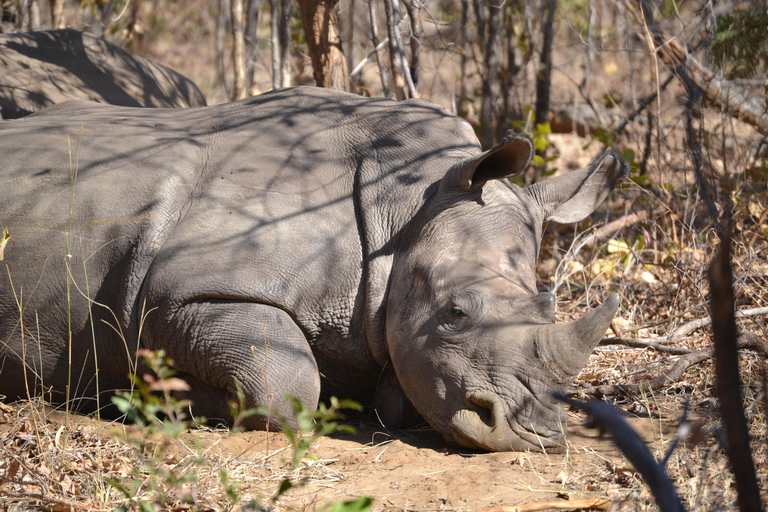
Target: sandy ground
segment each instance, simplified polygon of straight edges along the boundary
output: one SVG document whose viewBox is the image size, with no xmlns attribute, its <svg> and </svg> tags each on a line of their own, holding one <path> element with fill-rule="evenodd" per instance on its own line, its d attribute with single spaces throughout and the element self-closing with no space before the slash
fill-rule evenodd
<svg viewBox="0 0 768 512">
<path fill-rule="evenodd" d="M 363 496 L 374 497 L 373 510 L 417 511 L 482 510 L 501 505 L 517 505 L 543 501 L 591 498 L 608 498 L 620 501 L 638 494 L 643 485 L 633 470 L 609 439 L 600 437 L 596 430 L 583 427 L 583 417 L 569 412 L 569 451 L 563 454 L 521 453 L 479 453 L 448 446 L 429 429 L 389 433 L 370 424 L 357 424 L 357 434 L 321 438 L 311 449 L 317 461 L 305 460 L 306 468 L 300 473 L 309 480 L 303 487 L 292 489 L 278 501 L 278 508 L 312 510 L 330 502 L 351 500 Z M 191 447 L 195 435 L 208 455 L 217 455 L 227 460 L 232 473 L 242 474 L 244 496 L 267 500 L 285 474 L 286 461 L 290 458 L 290 446 L 283 435 L 258 432 L 233 434 L 211 432 L 186 435 L 183 441 Z M 656 419 L 629 417 L 629 422 L 641 433 L 658 458 L 660 446 L 671 439 L 675 424 L 673 419 Z"/>
</svg>

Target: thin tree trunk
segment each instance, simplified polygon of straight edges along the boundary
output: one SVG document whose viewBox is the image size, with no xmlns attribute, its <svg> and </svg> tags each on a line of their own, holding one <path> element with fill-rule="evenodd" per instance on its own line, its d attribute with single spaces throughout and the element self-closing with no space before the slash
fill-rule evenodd
<svg viewBox="0 0 768 512">
<path fill-rule="evenodd" d="M 292 86 L 290 52 L 290 22 L 293 8 L 293 4 L 292 0 L 280 0 L 280 21 L 278 30 L 280 54 L 281 74 L 281 85 L 283 88 Z"/>
<path fill-rule="evenodd" d="M 504 49 L 506 53 L 506 68 L 502 72 L 500 80 L 501 86 L 502 111 L 497 113 L 497 128 L 496 132 L 497 140 L 502 137 L 511 126 L 509 121 L 512 117 L 512 91 L 516 76 L 520 69 L 516 61 L 515 46 L 516 36 L 514 30 L 514 13 L 519 5 L 517 1 L 513 3 L 508 3 L 503 6 L 503 31 L 501 37 L 505 42 Z"/>
<path fill-rule="evenodd" d="M 66 27 L 63 15 L 64 5 L 64 0 L 51 0 L 51 12 L 52 28 L 57 29 L 62 29 Z"/>
<path fill-rule="evenodd" d="M 40 12 L 39 5 L 37 0 L 31 0 L 29 9 L 30 25 L 30 30 L 35 31 L 40 30 Z"/>
<path fill-rule="evenodd" d="M 467 104 L 467 91 L 466 87 L 467 65 L 467 54 L 469 45 L 467 29 L 469 9 L 469 0 L 461 0 L 461 16 L 460 37 L 461 45 L 459 49 L 460 53 L 460 61 L 459 92 L 455 115 L 464 116 L 468 113 Z"/>
<path fill-rule="evenodd" d="M 540 61 L 541 67 L 537 77 L 536 90 L 536 98 L 535 119 L 537 124 L 547 123 L 549 119 L 550 89 L 551 81 L 552 55 L 553 30 L 554 16 L 557 0 L 544 0 L 548 2 L 548 9 L 546 22 L 544 26 L 543 39 L 543 44 Z"/>
<path fill-rule="evenodd" d="M 410 51 L 409 68 L 412 81 L 415 87 L 418 83 L 418 77 L 421 42 L 421 38 L 423 30 L 420 18 L 420 13 L 421 5 L 418 0 L 403 0 L 407 12 L 410 19 L 411 33 L 409 38 L 410 46 Z"/>
<path fill-rule="evenodd" d="M 347 42 L 345 53 L 347 68 L 347 70 L 353 70 L 354 42 L 354 24 L 355 4 L 355 0 L 349 0 L 347 10 L 347 14 L 345 26 L 345 38 Z M 353 80 L 351 80 L 353 86 L 355 85 Z"/>
<path fill-rule="evenodd" d="M 230 96 L 229 88 L 227 83 L 226 72 L 226 38 L 230 7 L 230 0 L 220 0 L 219 5 L 219 10 L 216 29 L 216 47 L 218 59 L 217 72 L 217 83 L 221 85 L 226 96 Z"/>
<path fill-rule="evenodd" d="M 483 58 L 484 72 L 482 78 L 482 91 L 481 114 L 482 137 L 487 147 L 491 147 L 495 142 L 494 131 L 495 109 L 495 96 L 494 91 L 498 75 L 498 61 L 496 49 L 496 37 L 498 32 L 499 14 L 501 3 L 497 0 L 491 0 L 488 4 L 488 12 L 485 37 L 483 41 Z"/>
<path fill-rule="evenodd" d="M 379 35 L 375 1 L 373 0 L 367 0 L 369 13 L 369 17 L 371 28 L 371 40 L 374 47 L 375 55 L 384 94 L 387 97 L 391 97 L 392 95 L 390 90 L 386 71 L 383 58 L 379 49 Z"/>
<path fill-rule="evenodd" d="M 279 38 L 280 12 L 279 4 L 280 0 L 270 0 L 270 27 L 271 29 L 270 40 L 272 60 L 272 89 L 278 89 L 282 87 L 282 68 Z"/>
<path fill-rule="evenodd" d="M 403 73 L 403 66 L 401 60 L 401 55 L 397 43 L 395 33 L 396 22 L 395 24 L 394 9 L 391 0 L 384 0 L 385 11 L 386 15 L 386 23 L 389 39 L 389 45 L 388 45 L 390 61 L 390 67 L 393 80 L 393 86 L 396 100 L 400 101 L 406 99 L 405 81 Z"/>
<path fill-rule="evenodd" d="M 255 71 L 254 64 L 256 54 L 258 50 L 257 42 L 257 30 L 259 11 L 261 0 L 248 0 L 246 11 L 245 41 L 246 45 L 246 85 L 250 94 L 253 89 L 254 83 L 254 75 Z"/>
<path fill-rule="evenodd" d="M 387 26 L 389 34 L 390 43 L 389 47 L 393 76 L 395 84 L 395 93 L 398 100 L 406 99 L 408 93 L 414 98 L 418 97 L 416 90 L 411 77 L 403 44 L 399 26 L 401 20 L 401 16 L 398 0 L 384 0 L 385 6 L 387 13 Z"/>
<path fill-rule="evenodd" d="M 312 61 L 314 78 L 317 86 L 345 91 L 349 91 L 349 78 L 341 43 L 338 25 L 338 0 L 301 0 L 299 5 L 309 52 Z"/>
<path fill-rule="evenodd" d="M 231 98 L 233 101 L 243 99 L 247 97 L 247 92 L 245 66 L 245 48 L 243 18 L 244 17 L 243 0 L 231 0 L 232 35 L 233 39 L 232 57 L 234 74 L 234 78 Z"/>
<path fill-rule="evenodd" d="M 401 11 L 399 5 L 399 0 L 390 0 L 393 8 L 393 21 L 395 21 L 393 29 L 396 38 L 397 48 L 400 55 L 400 62 L 407 87 L 412 98 L 419 98 L 410 72 L 410 68 L 403 43 L 399 25 L 401 21 Z"/>
</svg>

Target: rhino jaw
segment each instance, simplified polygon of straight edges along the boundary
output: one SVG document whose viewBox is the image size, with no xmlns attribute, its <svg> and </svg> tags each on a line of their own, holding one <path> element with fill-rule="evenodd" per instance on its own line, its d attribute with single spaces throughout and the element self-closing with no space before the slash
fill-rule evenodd
<svg viewBox="0 0 768 512">
<path fill-rule="evenodd" d="M 533 388 L 530 381 L 524 387 L 530 392 L 529 396 L 519 397 L 515 400 L 518 411 L 523 411 L 527 416 L 518 418 L 514 412 L 509 417 L 505 411 L 505 402 L 496 393 L 486 390 L 472 391 L 467 398 L 467 407 L 453 413 L 449 426 L 453 439 L 447 439 L 467 448 L 495 451 L 516 451 L 533 450 L 557 453 L 565 451 L 565 409 L 548 395 L 550 390 Z M 619 296 L 614 294 L 600 306 L 578 320 L 565 324 L 553 324 L 542 328 L 541 339 L 546 344 L 544 358 L 551 362 L 559 360 L 563 365 L 565 377 L 572 380 L 581 368 L 576 369 L 575 364 L 583 365 L 609 326 L 618 308 Z M 553 375 L 554 387 L 570 384 L 558 382 L 559 378 Z M 524 402 L 533 400 L 533 407 Z"/>
</svg>

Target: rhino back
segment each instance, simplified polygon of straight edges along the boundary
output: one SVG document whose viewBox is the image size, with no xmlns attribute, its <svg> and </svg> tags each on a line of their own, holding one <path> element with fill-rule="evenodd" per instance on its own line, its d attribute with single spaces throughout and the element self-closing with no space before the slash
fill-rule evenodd
<svg viewBox="0 0 768 512">
<path fill-rule="evenodd" d="M 0 117 L 7 119 L 19 118 L 54 104 L 73 99 L 91 100 L 115 105 L 143 107 L 194 107 L 206 105 L 205 98 L 195 84 L 177 72 L 127 52 L 103 39 L 71 29 L 0 35 Z"/>
<path fill-rule="evenodd" d="M 382 314 L 395 239 L 401 235 L 449 164 L 479 149 L 469 126 L 433 105 L 368 99 L 312 88 L 279 91 L 228 105 L 179 111 L 102 106 L 83 102 L 68 102 L 0 127 L 0 152 L 9 164 L 3 168 L 4 189 L 13 191 L 0 197 L 0 216 L 12 231 L 16 243 L 9 255 L 15 286 L 35 291 L 26 311 L 45 311 L 47 358 L 62 368 L 67 271 L 83 292 L 87 270 L 89 295 L 96 297 L 98 313 L 135 348 L 142 310 L 152 325 L 166 324 L 184 304 L 207 299 L 258 302 L 278 307 L 290 314 L 309 339 L 322 373 L 339 381 L 351 380 L 349 369 L 366 371 L 375 366 L 367 338 L 383 335 Z M 99 317 L 96 337 L 115 364 L 115 380 L 122 374 L 129 349 Z M 82 359 L 92 346 L 86 299 L 77 296 L 74 315 Z M 9 286 L 0 286 L 4 340 L 17 328 Z M 77 168 L 72 220 L 69 225 L 71 168 Z M 150 328 L 141 342 L 155 344 Z M 73 254 L 67 270 L 65 254 Z"/>
</svg>

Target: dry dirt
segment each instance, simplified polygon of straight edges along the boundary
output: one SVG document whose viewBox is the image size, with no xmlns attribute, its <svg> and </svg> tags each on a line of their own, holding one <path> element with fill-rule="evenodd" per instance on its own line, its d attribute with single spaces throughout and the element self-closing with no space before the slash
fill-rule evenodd
<svg viewBox="0 0 768 512">
<path fill-rule="evenodd" d="M 631 479 L 633 472 L 612 443 L 598 437 L 596 431 L 579 427 L 580 419 L 572 415 L 569 451 L 565 454 L 511 453 L 478 453 L 447 446 L 432 431 L 391 433 L 368 426 L 358 427 L 358 434 L 320 439 L 312 451 L 318 458 L 307 472 L 311 479 L 305 487 L 289 493 L 280 504 L 297 509 L 369 496 L 374 498 L 373 510 L 481 510 L 500 505 L 514 505 L 540 501 L 612 496 L 619 500 L 630 494 L 639 481 Z M 203 445 L 210 443 L 212 451 L 235 456 L 242 460 L 276 459 L 264 466 L 280 475 L 282 453 L 273 454 L 289 445 L 283 436 L 253 432 L 231 435 L 210 433 L 202 438 Z M 653 440 L 659 424 L 646 419 L 633 419 L 632 423 L 645 433 L 646 439 Z M 256 494 L 268 495 L 276 487 L 274 482 L 265 481 L 253 486 Z M 626 472 L 623 484 L 616 481 Z"/>
<path fill-rule="evenodd" d="M 294 481 L 304 480 L 305 484 L 290 490 L 274 504 L 276 510 L 318 510 L 328 503 L 351 500 L 363 496 L 374 498 L 373 510 L 432 511 L 480 511 L 496 506 L 605 497 L 620 504 L 622 510 L 647 508 L 649 496 L 640 479 L 609 439 L 600 437 L 596 431 L 582 426 L 584 418 L 569 411 L 568 452 L 563 454 L 519 453 L 479 453 L 448 446 L 429 428 L 389 432 L 361 419 L 351 421 L 357 433 L 322 438 L 314 444 L 310 452 L 315 460 L 305 457 L 299 470 L 291 475 Z M 226 471 L 231 482 L 238 482 L 241 503 L 256 499 L 266 505 L 287 473 L 292 451 L 287 438 L 279 433 L 256 432 L 232 433 L 225 430 L 194 430 L 181 435 L 180 442 L 163 447 L 165 463 L 179 472 L 193 458 L 196 446 L 206 462 L 190 466 L 197 477 L 197 496 L 204 510 L 225 510 L 232 506 L 219 483 L 219 471 Z M 82 416 L 69 415 L 70 453 L 93 447 L 92 456 L 101 461 L 101 466 L 118 474 L 128 472 L 136 457 L 118 439 L 137 435 L 137 427 L 100 423 Z M 0 452 L 13 456 L 0 461 L 0 476 L 7 473 L 10 458 L 24 458 L 19 441 L 34 442 L 34 428 L 27 426 L 25 434 L 19 434 L 19 417 L 26 417 L 25 406 L 14 406 L 10 414 L 0 415 Z M 627 419 L 642 435 L 657 458 L 672 439 L 679 417 L 677 412 L 671 410 L 655 418 L 628 415 Z M 60 412 L 45 412 L 38 419 L 38 428 L 49 433 L 51 444 L 59 443 L 66 415 Z M 0 510 L 26 510 L 12 505 L 23 503 L 0 492 Z M 25 468 L 40 473 L 40 458 L 31 457 L 37 450 L 28 449 Z M 31 494 L 40 491 L 30 487 L 3 485 L 0 489 Z M 88 486 L 74 487 L 82 502 Z M 46 471 L 56 481 L 54 464 L 49 461 Z M 35 482 L 25 477 L 23 467 L 14 480 Z M 69 470 L 71 480 L 78 482 L 78 472 Z M 102 510 L 111 509 L 117 501 L 97 507 Z M 33 501 L 24 500 L 26 506 L 39 505 Z M 49 483 L 50 492 L 57 485 Z"/>
</svg>

